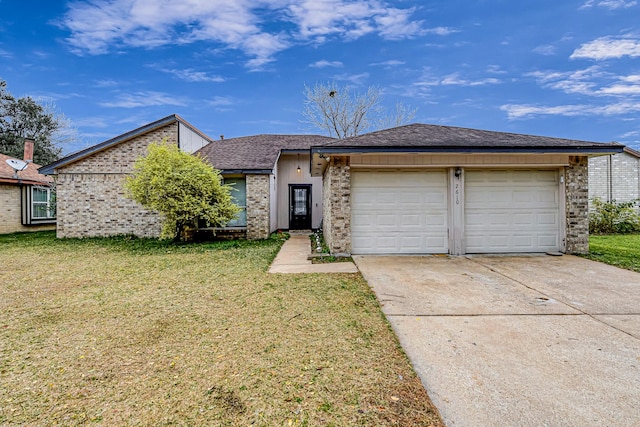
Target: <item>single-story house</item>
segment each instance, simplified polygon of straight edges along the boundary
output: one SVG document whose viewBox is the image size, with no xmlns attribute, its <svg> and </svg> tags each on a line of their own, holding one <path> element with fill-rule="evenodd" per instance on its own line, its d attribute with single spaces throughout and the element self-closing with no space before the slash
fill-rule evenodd
<svg viewBox="0 0 640 427">
<path fill-rule="evenodd" d="M 628 147 L 624 147 L 623 152 L 597 157 L 589 158 L 589 197 L 590 201 L 596 198 L 606 202 L 614 201 L 621 202 L 627 202 L 640 199 L 640 152 Z"/>
<path fill-rule="evenodd" d="M 22 162 L 0 153 L 0 234 L 22 231 L 54 230 L 56 221 L 55 212 L 51 204 L 53 192 L 51 178 L 38 172 L 39 165 L 33 163 L 34 141 L 25 139 L 24 153 Z M 12 167 L 9 163 L 16 164 L 16 168 Z M 24 169 L 20 170 L 23 165 Z"/>
<path fill-rule="evenodd" d="M 145 154 L 148 143 L 166 138 L 187 152 L 200 154 L 222 172 L 225 182 L 234 183 L 236 202 L 245 209 L 227 228 L 241 231 L 250 239 L 261 239 L 278 229 L 305 229 L 322 227 L 326 241 L 333 253 L 357 254 L 428 253 L 584 252 L 588 250 L 588 157 L 620 153 L 624 146 L 614 143 L 601 143 L 420 124 L 408 125 L 340 140 L 314 135 L 260 135 L 214 141 L 175 114 L 64 158 L 41 169 L 41 173 L 58 175 L 58 237 L 80 237 L 131 233 L 140 236 L 157 236 L 160 230 L 158 214 L 145 210 L 124 196 L 122 181 L 131 171 L 134 159 Z"/>
</svg>

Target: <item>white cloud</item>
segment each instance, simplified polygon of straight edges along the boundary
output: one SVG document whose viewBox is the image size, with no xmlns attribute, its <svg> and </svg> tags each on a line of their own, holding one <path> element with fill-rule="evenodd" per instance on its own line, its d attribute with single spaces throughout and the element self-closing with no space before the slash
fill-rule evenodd
<svg viewBox="0 0 640 427">
<path fill-rule="evenodd" d="M 4 49 L 1 49 L 0 47 L 0 57 L 8 58 L 12 58 L 13 57 L 12 53 Z"/>
<path fill-rule="evenodd" d="M 208 101 L 207 102 L 208 105 L 217 107 L 230 106 L 235 104 L 236 102 L 232 99 L 234 98 L 223 96 L 214 96 L 213 98 Z"/>
<path fill-rule="evenodd" d="M 104 107 L 125 108 L 145 107 L 166 105 L 181 106 L 185 106 L 188 104 L 186 100 L 179 98 L 167 93 L 152 91 L 142 91 L 129 94 L 121 94 L 117 100 L 99 103 L 99 105 Z"/>
<path fill-rule="evenodd" d="M 424 30 L 425 33 L 438 35 L 443 36 L 449 35 L 455 33 L 460 32 L 460 30 L 448 27 L 443 27 L 439 27 L 431 28 Z"/>
<path fill-rule="evenodd" d="M 606 8 L 612 10 L 619 9 L 628 8 L 636 6 L 638 2 L 634 0 L 630 1 L 626 0 L 604 0 L 600 1 L 592 0 L 587 0 L 579 9 L 588 9 L 594 7 L 594 6 Z"/>
<path fill-rule="evenodd" d="M 309 65 L 311 67 L 316 68 L 337 67 L 342 67 L 343 63 L 339 61 L 338 61 L 319 60 Z"/>
<path fill-rule="evenodd" d="M 423 30 L 421 21 L 412 19 L 415 8 L 402 9 L 388 6 L 384 0 L 326 0 L 321 2 L 316 0 L 185 0 L 181 1 L 159 0 L 93 0 L 89 2 L 74 0 L 68 4 L 68 9 L 60 25 L 70 32 L 67 41 L 76 54 L 96 55 L 131 47 L 150 48 L 172 44 L 182 44 L 204 41 L 216 43 L 225 48 L 240 50 L 250 58 L 247 63 L 248 68 L 259 69 L 273 61 L 276 54 L 296 43 L 324 43 L 333 37 L 354 39 L 373 33 L 390 40 L 409 38 L 431 32 L 444 35 L 456 31 L 445 27 L 428 30 Z M 286 24 L 287 31 L 270 32 L 265 24 L 277 22 Z"/>
<path fill-rule="evenodd" d="M 210 75 L 205 72 L 201 71 L 197 71 L 193 69 L 189 68 L 190 69 L 161 69 L 159 70 L 174 75 L 178 78 L 184 81 L 189 82 L 213 82 L 218 83 L 226 81 L 226 78 L 216 75 Z"/>
<path fill-rule="evenodd" d="M 598 60 L 617 58 L 621 58 L 625 56 L 636 57 L 640 57 L 640 38 L 633 36 L 615 37 L 609 36 L 605 36 L 582 45 L 571 54 L 570 59 L 575 59 L 582 58 Z"/>
<path fill-rule="evenodd" d="M 500 80 L 495 78 L 487 78 L 476 80 L 470 80 L 463 78 L 461 78 L 459 73 L 453 73 L 444 77 L 439 81 L 439 85 L 446 86 L 450 85 L 465 86 L 481 86 L 491 84 L 496 84 L 500 83 Z"/>
<path fill-rule="evenodd" d="M 396 66 L 403 65 L 407 62 L 404 61 L 396 60 L 388 60 L 386 61 L 374 63 L 368 65 L 375 66 L 393 67 Z"/>
<path fill-rule="evenodd" d="M 533 49 L 533 52 L 536 53 L 547 56 L 551 56 L 556 54 L 557 49 L 555 46 L 551 45 L 541 45 Z"/>
<path fill-rule="evenodd" d="M 335 80 L 342 81 L 347 81 L 352 83 L 356 85 L 360 85 L 369 78 L 369 73 L 364 72 L 366 73 L 354 74 L 342 74 L 336 75 L 333 77 Z"/>
<path fill-rule="evenodd" d="M 621 102 L 602 105 L 581 104 L 571 105 L 547 106 L 524 104 L 506 104 L 501 106 L 500 109 L 506 112 L 509 119 L 525 119 L 540 115 L 577 116 L 610 116 L 640 112 L 640 102 Z"/>
</svg>

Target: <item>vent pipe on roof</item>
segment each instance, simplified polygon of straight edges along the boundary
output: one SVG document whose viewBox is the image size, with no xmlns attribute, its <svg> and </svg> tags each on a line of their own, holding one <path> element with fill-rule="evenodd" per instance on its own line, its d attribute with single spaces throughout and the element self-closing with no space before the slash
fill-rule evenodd
<svg viewBox="0 0 640 427">
<path fill-rule="evenodd" d="M 224 140 L 224 136 L 222 133 L 220 136 L 220 140 Z"/>
</svg>

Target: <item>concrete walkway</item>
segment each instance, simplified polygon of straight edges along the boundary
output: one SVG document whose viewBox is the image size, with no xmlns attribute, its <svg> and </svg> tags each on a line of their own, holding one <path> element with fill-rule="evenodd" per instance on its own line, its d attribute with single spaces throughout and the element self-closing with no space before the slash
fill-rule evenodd
<svg viewBox="0 0 640 427">
<path fill-rule="evenodd" d="M 353 262 L 341 262 L 318 264 L 313 264 L 308 258 L 311 251 L 309 235 L 305 234 L 292 234 L 289 239 L 285 242 L 269 269 L 269 273 L 358 273 L 359 271 Z"/>
</svg>

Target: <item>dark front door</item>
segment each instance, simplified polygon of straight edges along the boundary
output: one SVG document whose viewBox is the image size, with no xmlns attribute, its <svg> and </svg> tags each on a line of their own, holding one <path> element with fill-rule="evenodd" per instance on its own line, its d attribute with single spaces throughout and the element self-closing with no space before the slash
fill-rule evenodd
<svg viewBox="0 0 640 427">
<path fill-rule="evenodd" d="M 295 230 L 306 229 L 311 229 L 311 185 L 290 185 L 290 206 L 289 229 Z"/>
</svg>

